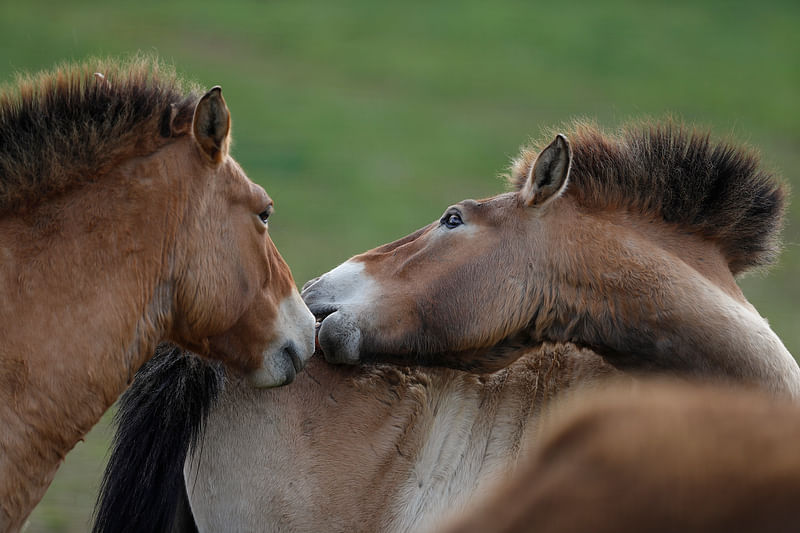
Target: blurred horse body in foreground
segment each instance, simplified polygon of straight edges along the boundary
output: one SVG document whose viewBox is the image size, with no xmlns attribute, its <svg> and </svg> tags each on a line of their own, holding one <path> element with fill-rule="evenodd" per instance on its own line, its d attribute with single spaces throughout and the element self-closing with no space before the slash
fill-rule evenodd
<svg viewBox="0 0 800 533">
<path fill-rule="evenodd" d="M 637 387 L 613 388 L 575 397 L 551 413 L 548 427 L 540 433 L 536 451 L 519 466 L 511 478 L 488 490 L 486 501 L 479 501 L 440 533 L 574 533 L 590 531 L 598 533 L 629 532 L 793 532 L 800 522 L 800 456 L 795 448 L 800 436 L 800 405 L 744 388 L 701 387 L 680 383 L 647 383 Z"/>
</svg>

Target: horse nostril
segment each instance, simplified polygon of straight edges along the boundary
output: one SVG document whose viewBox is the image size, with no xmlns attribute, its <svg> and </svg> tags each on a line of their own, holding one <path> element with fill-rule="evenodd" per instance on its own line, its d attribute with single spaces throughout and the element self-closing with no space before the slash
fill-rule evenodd
<svg viewBox="0 0 800 533">
<path fill-rule="evenodd" d="M 304 365 L 300 357 L 299 356 L 297 348 L 294 342 L 289 342 L 284 347 L 282 351 L 291 361 L 293 366 L 296 373 L 299 373 L 302 369 Z"/>
</svg>

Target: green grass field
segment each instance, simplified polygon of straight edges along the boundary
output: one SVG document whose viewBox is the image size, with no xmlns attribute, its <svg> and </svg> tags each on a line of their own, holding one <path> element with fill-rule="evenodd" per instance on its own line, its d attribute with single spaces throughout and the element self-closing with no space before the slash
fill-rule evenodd
<svg viewBox="0 0 800 533">
<path fill-rule="evenodd" d="M 516 1 L 413 2 L 381 3 L 367 0 L 299 2 L 209 1 L 53 2 L 0 3 L 0 80 L 11 83 L 15 72 L 36 70 L 94 55 L 156 54 L 205 86 L 221 85 L 234 118 L 234 154 L 253 179 L 263 184 L 277 202 L 270 233 L 301 283 L 355 253 L 396 238 L 440 216 L 446 205 L 466 197 L 483 197 L 502 191 L 506 185 L 496 177 L 519 146 L 542 131 L 577 117 L 589 117 L 610 128 L 630 119 L 672 115 L 760 148 L 765 163 L 800 190 L 800 12 L 799 2 L 573 2 L 560 4 Z M 85 531 L 109 437 L 105 421 L 69 455 L 50 491 L 34 513 L 27 531 Z M 795 205 L 787 218 L 785 254 L 771 271 L 741 280 L 746 293 L 795 354 L 800 354 L 800 279 L 800 205 Z"/>
</svg>

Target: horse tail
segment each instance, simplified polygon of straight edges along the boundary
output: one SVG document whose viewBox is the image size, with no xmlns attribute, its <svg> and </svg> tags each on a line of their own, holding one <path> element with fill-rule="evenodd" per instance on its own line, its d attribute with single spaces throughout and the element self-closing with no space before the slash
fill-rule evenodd
<svg viewBox="0 0 800 533">
<path fill-rule="evenodd" d="M 117 428 L 112 445 L 112 452 L 103 477 L 95 508 L 94 533 L 109 532 L 149 532 L 188 531 L 196 531 L 193 520 L 187 513 L 188 505 L 183 469 L 187 453 L 197 444 L 209 412 L 224 385 L 224 371 L 220 364 L 202 360 L 172 345 L 162 344 L 157 348 L 154 356 L 138 371 L 132 384 L 121 398 L 114 418 Z"/>
</svg>

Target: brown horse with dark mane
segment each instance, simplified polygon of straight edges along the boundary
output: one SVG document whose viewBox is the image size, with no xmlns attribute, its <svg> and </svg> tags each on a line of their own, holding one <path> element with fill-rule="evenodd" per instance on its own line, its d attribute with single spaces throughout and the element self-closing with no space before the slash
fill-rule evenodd
<svg viewBox="0 0 800 533">
<path fill-rule="evenodd" d="M 17 531 L 50 482 L 60 462 L 123 391 L 160 341 L 169 340 L 206 357 L 219 359 L 260 387 L 289 383 L 313 351 L 313 318 L 300 299 L 288 268 L 268 236 L 267 221 L 274 204 L 262 188 L 250 181 L 228 152 L 231 117 L 218 87 L 202 95 L 152 60 L 136 59 L 122 65 L 102 60 L 21 79 L 16 87 L 0 92 L 0 280 L 0 522 L 0 531 Z"/>
<path fill-rule="evenodd" d="M 743 149 L 710 143 L 708 135 L 695 134 L 675 125 L 631 127 L 619 137 L 609 137 L 588 126 L 577 126 L 569 144 L 561 134 L 543 150 L 525 149 L 514 163 L 510 179 L 516 191 L 479 201 L 466 200 L 448 208 L 440 220 L 404 238 L 355 257 L 304 287 L 303 298 L 321 322 L 318 339 L 328 361 L 345 363 L 370 362 L 443 365 L 470 370 L 490 371 L 502 368 L 541 342 L 568 342 L 594 350 L 619 369 L 657 369 L 699 376 L 732 378 L 766 385 L 773 390 L 800 395 L 798 366 L 766 322 L 745 299 L 734 278 L 744 270 L 768 264 L 776 255 L 784 193 L 778 181 L 758 168 L 755 156 Z"/>
<path fill-rule="evenodd" d="M 777 253 L 785 191 L 777 179 L 761 170 L 753 153 L 729 144 L 710 142 L 709 136 L 671 123 L 633 126 L 611 136 L 585 124 L 539 148 L 525 149 L 512 165 L 510 180 L 514 191 L 479 201 L 465 200 L 446 209 L 441 219 L 402 239 L 357 256 L 306 285 L 302 296 L 319 321 L 318 343 L 328 362 L 362 364 L 336 367 L 316 356 L 291 389 L 256 391 L 228 378 L 214 403 L 214 394 L 187 394 L 161 385 L 208 375 L 187 364 L 180 350 L 163 350 L 143 369 L 124 399 L 117 444 L 106 474 L 96 531 L 147 530 L 172 521 L 162 493 L 149 487 L 174 485 L 143 476 L 155 465 L 183 464 L 187 500 L 199 531 L 422 531 L 511 473 L 518 458 L 537 445 L 537 432 L 544 413 L 575 390 L 606 386 L 610 375 L 629 381 L 648 375 L 667 375 L 689 380 L 747 384 L 776 395 L 800 396 L 800 369 L 774 332 L 744 297 L 734 279 L 738 273 L 768 264 Z M 135 444 L 142 435 L 151 435 L 163 416 L 177 416 L 183 405 L 198 405 L 193 432 L 157 432 L 163 439 L 146 449 Z M 137 416 L 145 404 L 152 416 Z"/>
</svg>

